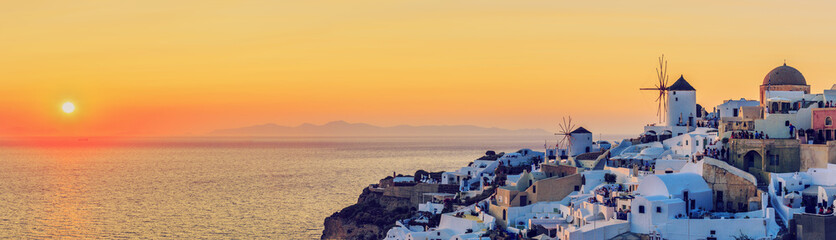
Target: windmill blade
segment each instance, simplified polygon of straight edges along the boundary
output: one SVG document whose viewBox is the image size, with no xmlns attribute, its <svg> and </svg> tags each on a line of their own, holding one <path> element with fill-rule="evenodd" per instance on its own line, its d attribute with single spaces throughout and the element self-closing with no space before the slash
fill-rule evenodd
<svg viewBox="0 0 836 240">
<path fill-rule="evenodd" d="M 663 101 L 663 106 L 664 110 L 662 111 L 667 112 L 668 110 L 668 101 Z M 667 99 L 667 92 L 665 92 L 665 99 Z"/>
<path fill-rule="evenodd" d="M 567 149 L 566 147 L 567 151 L 571 151 L 571 149 L 574 144 L 573 141 L 574 143 L 574 136 L 573 138 L 570 134 L 568 137 Z"/>
<path fill-rule="evenodd" d="M 570 139 L 570 135 L 565 135 L 563 139 L 564 144 L 562 145 L 566 146 L 567 151 L 571 145 L 572 144 Z"/>
<path fill-rule="evenodd" d="M 574 125 L 573 125 L 571 116 L 569 116 L 569 129 L 568 129 L 570 132 L 574 130 Z"/>
<path fill-rule="evenodd" d="M 659 101 L 658 104 L 659 105 L 657 109 L 657 116 L 659 116 L 661 122 L 662 110 L 662 106 L 663 108 L 662 104 L 663 104 L 662 102 L 664 101 Z"/>
<path fill-rule="evenodd" d="M 572 124 L 572 120 L 571 116 L 569 116 L 569 120 L 568 125 L 567 134 L 571 134 L 572 131 L 574 131 L 575 127 L 573 123 Z"/>
</svg>

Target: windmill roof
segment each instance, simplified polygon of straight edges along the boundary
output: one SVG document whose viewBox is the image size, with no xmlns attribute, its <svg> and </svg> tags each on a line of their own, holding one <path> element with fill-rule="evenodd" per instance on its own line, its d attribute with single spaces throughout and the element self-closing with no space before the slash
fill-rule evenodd
<svg viewBox="0 0 836 240">
<path fill-rule="evenodd" d="M 669 89 L 667 90 L 687 91 L 695 91 L 695 88 L 692 86 L 685 80 L 683 75 L 681 75 L 679 79 L 667 88 Z"/>
<path fill-rule="evenodd" d="M 578 127 L 578 128 L 571 132 L 572 133 L 592 133 L 586 129 L 582 127 Z"/>
</svg>

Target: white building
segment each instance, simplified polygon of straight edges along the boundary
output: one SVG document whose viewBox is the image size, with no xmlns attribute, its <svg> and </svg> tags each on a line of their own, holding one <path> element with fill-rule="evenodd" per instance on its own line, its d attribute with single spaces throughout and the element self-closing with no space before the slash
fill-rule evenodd
<svg viewBox="0 0 836 240">
<path fill-rule="evenodd" d="M 755 100 L 747 100 L 742 98 L 739 100 L 725 100 L 722 105 L 718 105 L 719 116 L 720 118 L 729 117 L 740 117 L 741 113 L 740 108 L 746 106 L 750 106 L 755 107 L 760 106 L 760 102 Z"/>
<path fill-rule="evenodd" d="M 668 102 L 668 108 L 667 123 L 671 126 L 696 126 L 696 119 L 697 115 L 696 110 L 696 89 L 692 86 L 682 76 L 668 88 L 667 100 Z"/>
<path fill-rule="evenodd" d="M 537 159 L 545 159 L 545 153 L 543 152 L 534 151 L 530 149 L 521 149 L 512 153 L 508 153 L 499 158 L 497 161 L 501 162 L 505 166 L 517 166 L 528 165 L 532 164 Z"/>
<path fill-rule="evenodd" d="M 456 212 L 442 214 L 438 227 L 424 231 L 409 228 L 398 222 L 397 226 L 388 231 L 385 240 L 423 240 L 432 239 L 455 240 L 489 240 L 489 237 L 480 237 L 487 231 L 495 227 L 495 218 L 483 212 L 475 212 L 473 208 L 466 208 Z"/>
<path fill-rule="evenodd" d="M 816 203 L 826 203 L 826 206 L 832 206 L 833 202 L 836 197 L 836 174 L 836 164 L 828 164 L 826 168 L 811 168 L 806 172 L 784 173 L 771 173 L 768 190 L 772 204 L 786 226 L 795 213 L 800 213 L 804 212 L 804 206 L 801 205 L 802 194 L 806 192 L 816 197 Z"/>
<path fill-rule="evenodd" d="M 704 210 L 713 210 L 713 205 L 711 204 L 712 196 L 712 191 L 700 175 L 692 173 L 674 173 L 676 174 L 656 175 L 650 175 L 643 178 L 638 187 L 637 194 L 644 197 L 657 196 L 661 196 L 672 199 L 674 198 L 683 199 L 687 210 L 703 209 Z"/>
<path fill-rule="evenodd" d="M 648 234 L 655 231 L 654 225 L 668 222 L 668 219 L 679 218 L 683 218 L 687 215 L 685 203 L 681 198 L 670 198 L 666 196 L 658 195 L 652 196 L 637 196 L 632 201 L 630 218 L 631 228 L 631 232 Z"/>
<path fill-rule="evenodd" d="M 577 129 L 573 130 L 570 134 L 572 143 L 570 151 L 570 156 L 576 156 L 585 153 L 591 152 L 593 149 L 592 133 L 586 129 L 582 127 L 578 127 Z"/>
<path fill-rule="evenodd" d="M 646 176 L 641 182 L 637 190 L 638 195 L 631 203 L 630 223 L 631 232 L 661 236 L 665 239 L 706 239 L 710 237 L 717 239 L 730 239 L 741 234 L 757 239 L 766 238 L 775 238 L 780 228 L 775 221 L 775 210 L 766 206 L 766 193 L 762 197 L 762 210 L 735 214 L 710 212 L 711 206 L 712 192 L 701 176 L 693 173 L 677 173 L 675 174 Z M 688 215 L 697 215 L 702 216 L 697 218 L 689 218 Z"/>
<path fill-rule="evenodd" d="M 455 184 L 464 185 L 473 182 L 465 182 L 464 180 L 469 178 L 473 181 L 478 181 L 486 177 L 491 181 L 493 180 L 494 171 L 499 166 L 499 161 L 483 160 L 474 160 L 469 166 L 463 167 L 456 171 L 442 173 L 441 184 Z M 518 159 L 522 161 L 523 157 L 521 155 Z"/>
<path fill-rule="evenodd" d="M 694 156 L 695 154 L 703 152 L 709 145 L 717 139 L 717 130 L 710 128 L 698 128 L 693 131 L 686 134 L 673 137 L 662 142 L 674 154 L 690 158 Z"/>
</svg>

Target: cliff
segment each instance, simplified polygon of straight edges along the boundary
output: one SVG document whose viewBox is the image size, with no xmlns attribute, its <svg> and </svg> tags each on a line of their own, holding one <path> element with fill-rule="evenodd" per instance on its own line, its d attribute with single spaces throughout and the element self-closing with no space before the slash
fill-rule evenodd
<svg viewBox="0 0 836 240">
<path fill-rule="evenodd" d="M 395 226 L 395 220 L 408 218 L 413 215 L 417 210 L 413 207 L 411 209 L 410 199 L 390 196 L 384 196 L 382 192 L 374 192 L 366 188 L 359 197 L 357 203 L 341 210 L 326 218 L 324 222 L 324 228 L 321 239 L 384 239 L 387 230 Z"/>
</svg>

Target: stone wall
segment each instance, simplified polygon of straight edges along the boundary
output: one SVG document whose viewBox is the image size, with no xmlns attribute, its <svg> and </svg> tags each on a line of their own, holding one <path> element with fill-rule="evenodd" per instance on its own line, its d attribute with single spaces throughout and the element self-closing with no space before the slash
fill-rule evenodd
<svg viewBox="0 0 836 240">
<path fill-rule="evenodd" d="M 823 215 L 807 214 L 795 214 L 791 221 L 790 231 L 796 235 L 796 239 L 836 239 L 836 216 L 831 215 L 827 216 Z"/>
<path fill-rule="evenodd" d="M 713 197 L 712 201 L 717 211 L 734 211 L 738 212 L 758 210 L 761 206 L 759 197 L 761 192 L 757 188 L 757 186 L 748 180 L 732 173 L 723 168 L 706 163 L 703 167 L 703 177 L 708 185 L 713 191 Z M 718 201 L 718 192 L 722 192 L 722 201 Z"/>
<path fill-rule="evenodd" d="M 543 164 L 545 165 L 541 165 L 541 169 L 545 174 L 546 172 L 547 177 L 562 177 L 574 174 L 578 173 L 577 172 L 577 168 L 572 166 L 561 165 Z"/>
<path fill-rule="evenodd" d="M 499 204 L 493 201 L 489 208 L 489 213 L 493 216 L 497 218 L 497 222 L 502 226 L 506 226 L 506 221 L 503 217 L 503 212 L 507 215 L 514 215 L 508 212 L 512 208 L 521 206 L 521 196 L 525 196 L 526 200 L 525 206 L 544 201 L 560 201 L 581 186 L 581 174 L 574 174 L 564 177 L 554 177 L 536 181 L 523 192 L 519 192 L 502 188 L 497 189 L 496 198 L 501 197 L 507 199 L 511 197 L 510 204 Z"/>
<path fill-rule="evenodd" d="M 832 164 L 836 164 L 836 141 L 829 141 L 825 144 L 802 144 L 800 147 L 800 171 L 805 171 L 810 168 L 827 168 L 828 163 Z"/>
<path fill-rule="evenodd" d="M 533 203 L 545 201 L 560 201 L 574 191 L 576 187 L 581 187 L 581 173 L 568 176 L 562 178 L 558 177 L 549 178 L 537 181 L 525 191 L 528 195 L 528 199 Z"/>
<path fill-rule="evenodd" d="M 767 185 L 769 178 L 769 173 L 778 173 L 795 172 L 799 171 L 801 167 L 800 154 L 800 144 L 798 140 L 794 139 L 732 139 L 729 143 L 730 155 L 729 164 L 750 173 L 756 177 L 759 185 Z M 769 159 L 777 156 L 777 164 L 773 164 Z M 749 159 L 753 159 L 750 163 Z"/>
</svg>

